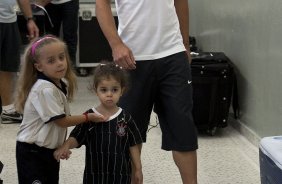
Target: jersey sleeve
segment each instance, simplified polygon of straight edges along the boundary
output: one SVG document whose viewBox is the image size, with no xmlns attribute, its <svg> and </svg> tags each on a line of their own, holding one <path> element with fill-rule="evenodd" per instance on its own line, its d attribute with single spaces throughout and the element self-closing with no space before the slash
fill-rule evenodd
<svg viewBox="0 0 282 184">
<path fill-rule="evenodd" d="M 83 124 L 76 125 L 74 129 L 71 132 L 69 136 L 70 137 L 72 137 L 76 139 L 79 145 L 78 147 L 82 147 L 81 146 L 86 144 L 85 142 L 87 138 L 88 137 L 90 132 L 93 127 L 94 125 L 95 127 L 95 123 L 81 123 Z M 87 113 L 92 111 L 90 110 L 88 110 Z"/>
<path fill-rule="evenodd" d="M 89 128 L 88 124 L 78 124 L 80 125 L 76 125 L 74 129 L 71 132 L 69 136 L 70 137 L 72 137 L 76 139 L 79 145 L 77 146 L 80 147 L 83 145 L 85 145 L 85 141 L 87 137 Z"/>
<path fill-rule="evenodd" d="M 140 131 L 139 130 L 136 124 L 131 115 L 127 114 L 126 117 L 128 124 L 128 129 L 129 143 L 130 147 L 135 145 L 140 144 L 143 142 Z"/>
</svg>

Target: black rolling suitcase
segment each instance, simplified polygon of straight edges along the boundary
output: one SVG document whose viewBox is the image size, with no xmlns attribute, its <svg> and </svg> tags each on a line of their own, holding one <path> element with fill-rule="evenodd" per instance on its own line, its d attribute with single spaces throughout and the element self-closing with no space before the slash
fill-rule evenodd
<svg viewBox="0 0 282 184">
<path fill-rule="evenodd" d="M 196 38 L 193 36 L 189 36 L 189 43 L 190 51 L 193 52 L 197 52 L 198 50 L 196 43 Z"/>
<path fill-rule="evenodd" d="M 210 134 L 210 135 L 214 135 L 217 128 L 222 128 L 227 126 L 229 111 L 233 95 L 233 104 L 234 114 L 237 114 L 238 105 L 237 104 L 237 92 L 236 94 L 237 89 L 236 80 L 233 67 L 231 62 L 225 54 L 221 52 L 200 52 L 198 53 L 191 53 L 192 59 L 191 67 L 193 84 L 193 115 L 196 127 L 200 131 L 204 131 Z"/>
<path fill-rule="evenodd" d="M 101 29 L 96 16 L 95 11 L 95 5 L 96 5 L 94 0 L 80 0 L 79 19 L 78 35 L 79 39 L 78 42 L 77 57 L 76 66 L 81 67 L 94 67 L 98 65 L 103 60 L 113 61 L 112 55 L 112 51 L 110 46 Z M 113 13 L 116 26 L 118 25 L 118 18 L 114 6 L 114 2 L 115 1 L 111 0 L 112 13 Z"/>
</svg>

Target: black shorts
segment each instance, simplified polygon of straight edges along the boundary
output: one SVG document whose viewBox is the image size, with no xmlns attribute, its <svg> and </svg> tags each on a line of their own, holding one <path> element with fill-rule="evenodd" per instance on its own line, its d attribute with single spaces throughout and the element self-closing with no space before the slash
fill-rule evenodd
<svg viewBox="0 0 282 184">
<path fill-rule="evenodd" d="M 59 162 L 57 162 L 53 156 L 54 149 L 50 149 L 42 147 L 40 147 L 34 144 L 30 144 L 21 142 L 17 142 L 16 147 L 16 158 L 17 162 L 18 178 L 19 184 L 36 183 L 40 183 L 44 184 L 47 183 L 58 184 L 59 182 Z"/>
<path fill-rule="evenodd" d="M 18 28 L 18 26 L 17 22 L 13 22 L 15 23 L 0 23 L 0 71 L 13 72 L 17 72 L 19 68 L 20 60 L 20 48 L 21 40 Z"/>
<path fill-rule="evenodd" d="M 193 104 L 192 99 L 192 83 L 190 65 L 189 65 L 187 56 L 185 52 L 181 52 L 161 59 L 147 61 L 137 61 L 135 70 L 130 71 L 131 86 L 128 92 L 122 96 L 119 105 L 123 108 L 130 112 L 136 123 L 142 135 L 143 141 L 146 142 L 146 135 L 148 128 L 151 113 L 153 108 L 157 114 L 162 132 L 162 149 L 166 150 L 185 151 L 192 151 L 198 149 L 197 134 L 192 115 L 192 108 Z"/>
</svg>

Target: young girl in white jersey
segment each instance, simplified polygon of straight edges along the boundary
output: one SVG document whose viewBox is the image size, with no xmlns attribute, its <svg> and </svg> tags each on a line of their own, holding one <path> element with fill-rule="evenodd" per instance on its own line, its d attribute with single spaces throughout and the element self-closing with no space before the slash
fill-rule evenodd
<svg viewBox="0 0 282 184">
<path fill-rule="evenodd" d="M 100 101 L 99 105 L 88 110 L 87 113 L 95 112 L 109 118 L 106 122 L 98 124 L 91 123 L 78 125 L 74 128 L 66 142 L 54 153 L 56 160 L 64 159 L 68 159 L 70 155 L 70 149 L 84 145 L 86 146 L 86 156 L 83 184 L 130 184 L 132 179 L 134 184 L 143 184 L 143 179 L 140 155 L 137 145 L 141 143 L 142 141 L 141 135 L 135 123 L 130 114 L 117 106 L 117 104 L 122 94 L 124 93 L 127 86 L 127 79 L 125 71 L 115 64 L 113 63 L 107 63 L 97 67 L 94 74 L 94 80 L 92 88 L 97 95 Z"/>
<path fill-rule="evenodd" d="M 104 116 L 93 113 L 71 116 L 70 114 L 68 102 L 72 100 L 75 91 L 77 87 L 75 75 L 72 70 L 66 44 L 59 39 L 51 35 L 46 35 L 30 44 L 26 51 L 20 74 L 18 81 L 18 85 L 17 94 L 15 102 L 17 110 L 23 114 L 23 119 L 17 137 L 16 154 L 19 184 L 32 183 L 50 183 L 55 184 L 59 182 L 59 163 L 54 159 L 53 154 L 54 150 L 62 144 L 65 140 L 67 131 L 67 127 L 90 121 L 95 122 L 103 122 L 107 119 Z"/>
</svg>

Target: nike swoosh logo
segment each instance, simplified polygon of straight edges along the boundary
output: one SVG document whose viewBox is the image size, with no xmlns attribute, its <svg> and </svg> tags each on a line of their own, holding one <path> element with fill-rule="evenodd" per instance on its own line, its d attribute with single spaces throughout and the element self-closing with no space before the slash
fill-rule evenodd
<svg viewBox="0 0 282 184">
<path fill-rule="evenodd" d="M 193 82 L 189 80 L 188 79 L 188 84 L 191 84 Z"/>
</svg>

